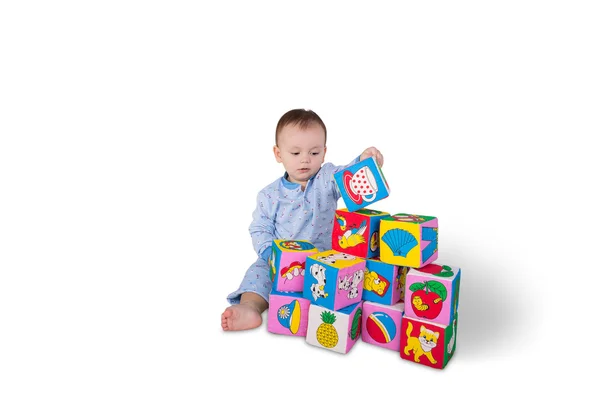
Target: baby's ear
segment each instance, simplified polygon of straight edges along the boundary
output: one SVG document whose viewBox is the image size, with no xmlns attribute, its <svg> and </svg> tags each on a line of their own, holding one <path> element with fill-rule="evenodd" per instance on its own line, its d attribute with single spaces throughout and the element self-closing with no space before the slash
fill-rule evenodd
<svg viewBox="0 0 600 400">
<path fill-rule="evenodd" d="M 281 151 L 276 144 L 275 146 L 274 144 L 273 149 L 274 155 L 276 159 L 277 162 L 280 163 L 282 162 L 281 155 Z"/>
</svg>

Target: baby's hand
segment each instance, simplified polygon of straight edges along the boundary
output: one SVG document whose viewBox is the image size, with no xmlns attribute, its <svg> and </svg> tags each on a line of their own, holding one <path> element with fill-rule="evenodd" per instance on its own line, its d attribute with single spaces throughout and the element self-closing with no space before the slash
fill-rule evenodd
<svg viewBox="0 0 600 400">
<path fill-rule="evenodd" d="M 375 156 L 376 160 L 379 165 L 379 166 L 383 166 L 383 160 L 384 162 L 383 156 L 379 150 L 374 147 L 370 147 L 363 151 L 363 152 L 360 157 L 360 161 L 362 161 L 370 157 Z"/>
</svg>

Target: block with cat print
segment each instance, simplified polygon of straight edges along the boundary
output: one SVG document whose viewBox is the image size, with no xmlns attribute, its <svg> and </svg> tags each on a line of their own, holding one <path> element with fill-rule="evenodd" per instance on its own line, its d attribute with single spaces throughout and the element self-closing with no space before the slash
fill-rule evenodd
<svg viewBox="0 0 600 400">
<path fill-rule="evenodd" d="M 438 324 L 411 317 L 405 314 L 402 319 L 401 328 L 400 351 L 401 358 L 407 360 L 434 368 L 443 369 L 452 357 L 456 348 L 457 326 L 458 314 L 450 325 Z"/>
</svg>

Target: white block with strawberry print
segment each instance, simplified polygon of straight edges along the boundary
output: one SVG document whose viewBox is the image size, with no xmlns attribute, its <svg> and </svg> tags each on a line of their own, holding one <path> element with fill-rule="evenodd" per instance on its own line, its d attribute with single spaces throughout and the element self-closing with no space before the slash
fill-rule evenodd
<svg viewBox="0 0 600 400">
<path fill-rule="evenodd" d="M 441 264 L 428 264 L 427 266 L 416 269 L 411 268 L 406 277 L 405 304 L 405 315 L 444 325 L 449 325 L 454 318 L 458 310 L 458 303 L 461 273 L 460 268 L 452 267 Z"/>
<path fill-rule="evenodd" d="M 308 327 L 306 335 L 306 340 L 309 344 L 327 349 L 344 354 L 348 353 L 360 337 L 362 324 L 362 300 L 360 302 L 335 311 L 326 308 L 315 304 L 310 304 L 308 318 Z"/>
</svg>

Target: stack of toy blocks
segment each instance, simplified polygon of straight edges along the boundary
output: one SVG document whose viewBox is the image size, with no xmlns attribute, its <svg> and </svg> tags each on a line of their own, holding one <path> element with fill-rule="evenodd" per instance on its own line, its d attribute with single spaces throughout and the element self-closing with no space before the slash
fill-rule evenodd
<svg viewBox="0 0 600 400">
<path fill-rule="evenodd" d="M 402 293 L 408 268 L 402 267 L 384 262 L 380 259 L 380 223 L 384 218 L 389 217 L 390 213 L 363 208 L 388 196 L 389 188 L 381 170 L 373 157 L 337 173 L 334 177 L 347 207 L 336 211 L 332 236 L 332 248 L 366 259 L 363 294 L 363 313 L 361 335 L 362 341 L 398 351 L 400 346 L 400 325 L 403 313 Z"/>
<path fill-rule="evenodd" d="M 298 240 L 274 240 L 272 244 L 272 252 L 269 258 L 270 277 L 273 283 L 271 292 L 269 296 L 269 308 L 267 320 L 267 330 L 272 333 L 296 336 L 306 336 L 308 324 L 309 300 L 303 298 L 306 258 L 318 252 L 317 248 L 308 241 Z"/>
<path fill-rule="evenodd" d="M 405 314 L 402 324 L 402 331 L 406 333 L 402 339 L 400 352 L 401 358 L 437 368 L 444 368 L 454 354 L 457 330 L 459 289 L 461 272 L 459 268 L 453 268 L 449 266 L 432 263 L 419 268 L 411 268 L 407 275 L 406 281 L 405 304 Z"/>
<path fill-rule="evenodd" d="M 378 211 L 362 209 L 367 205 L 385 197 L 390 193 L 387 184 L 374 159 L 368 159 L 336 174 L 335 179 L 348 209 L 337 210 L 334 222 L 332 247 L 366 259 L 363 295 L 363 309 L 362 338 L 364 342 L 399 351 L 402 358 L 436 368 L 444 368 L 454 353 L 456 338 L 458 296 L 460 281 L 460 270 L 444 265 L 432 264 L 438 257 L 438 220 L 434 217 L 400 213 L 392 215 Z M 361 218 L 368 214 L 378 219 L 375 223 L 365 223 Z M 382 197 L 378 197 L 378 188 L 384 188 Z M 370 195 L 371 190 L 375 191 L 375 195 Z"/>
<path fill-rule="evenodd" d="M 350 351 L 360 336 L 362 311 L 362 298 L 365 264 L 365 259 L 331 249 L 313 255 L 307 258 L 306 267 L 308 272 L 304 280 L 304 297 L 310 301 L 306 340 L 309 344 L 345 354 Z"/>
<path fill-rule="evenodd" d="M 347 208 L 336 210 L 332 235 L 332 249 L 320 252 L 310 242 L 299 240 L 274 240 L 269 264 L 273 286 L 269 301 L 268 331 L 275 333 L 306 337 L 306 343 L 345 354 L 350 350 L 361 336 L 364 342 L 397 351 L 403 359 L 436 368 L 444 368 L 452 357 L 456 347 L 460 269 L 433 262 L 438 259 L 438 221 L 436 217 L 400 213 L 392 215 L 390 213 L 363 208 L 390 195 L 388 185 L 374 158 L 369 158 L 337 173 L 334 177 Z"/>
<path fill-rule="evenodd" d="M 411 268 L 406 276 L 405 311 L 401 327 L 400 354 L 402 358 L 436 368 L 444 368 L 454 353 L 456 333 L 458 294 L 460 271 L 453 271 L 451 267 L 432 264 L 438 257 L 438 220 L 434 217 L 400 213 L 382 219 L 380 227 L 381 260 Z"/>
</svg>

